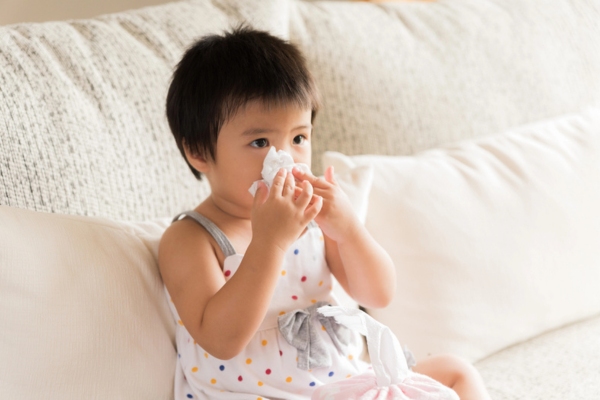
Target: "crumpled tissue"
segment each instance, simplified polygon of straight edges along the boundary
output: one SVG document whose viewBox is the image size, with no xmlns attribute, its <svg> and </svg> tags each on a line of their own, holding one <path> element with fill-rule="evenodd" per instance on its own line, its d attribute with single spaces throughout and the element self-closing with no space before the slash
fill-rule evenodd
<svg viewBox="0 0 600 400">
<path fill-rule="evenodd" d="M 316 310 L 323 315 L 335 318 L 337 323 L 366 336 L 368 349 L 374 373 L 370 372 L 336 382 L 323 385 L 314 392 L 311 398 L 313 400 L 365 400 L 369 399 L 386 400 L 460 400 L 456 392 L 427 376 L 413 372 L 410 368 L 407 358 L 408 353 L 403 350 L 393 332 L 386 326 L 375 320 L 367 314 L 358 309 L 338 306 L 324 306 Z"/>
<path fill-rule="evenodd" d="M 263 167 L 261 173 L 263 180 L 269 189 L 271 187 L 274 177 L 281 168 L 285 168 L 289 172 L 291 172 L 293 167 L 295 167 L 303 172 L 310 172 L 310 169 L 308 165 L 301 163 L 295 163 L 291 155 L 283 150 L 276 151 L 275 147 L 273 145 L 269 150 L 263 162 Z M 249 189 L 249 191 L 254 197 L 260 180 L 254 182 Z"/>
</svg>

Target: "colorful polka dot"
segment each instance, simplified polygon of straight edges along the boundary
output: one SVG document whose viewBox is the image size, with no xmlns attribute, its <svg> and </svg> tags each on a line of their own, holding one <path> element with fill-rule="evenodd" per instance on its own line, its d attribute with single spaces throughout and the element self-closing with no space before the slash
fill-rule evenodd
<svg viewBox="0 0 600 400">
<path fill-rule="evenodd" d="M 328 376 L 331 377 L 335 374 L 334 373 L 332 370 L 331 372 L 329 372 Z"/>
<path fill-rule="evenodd" d="M 225 277 L 229 277 L 231 275 L 231 271 L 230 270 L 226 270 L 224 273 Z"/>
<path fill-rule="evenodd" d="M 224 371 L 225 370 L 225 366 L 223 365 L 222 365 L 219 367 L 220 371 Z"/>
<path fill-rule="evenodd" d="M 243 381 L 243 377 L 241 376 L 242 375 L 238 376 L 238 381 L 242 382 Z"/>
<path fill-rule="evenodd" d="M 324 237 L 322 236 L 320 236 L 319 239 L 320 241 L 324 241 Z"/>
<path fill-rule="evenodd" d="M 178 324 L 182 326 L 184 325 L 182 321 L 183 320 L 178 320 Z"/>
<path fill-rule="evenodd" d="M 205 351 L 204 356 L 205 358 L 209 358 L 208 352 L 207 354 Z"/>
<path fill-rule="evenodd" d="M 322 286 L 323 285 L 323 281 L 320 281 L 319 284 L 319 286 Z"/>
<path fill-rule="evenodd" d="M 194 373 L 198 371 L 198 367 L 194 367 L 190 370 Z"/>
<path fill-rule="evenodd" d="M 326 331 L 326 329 L 323 325 L 322 327 L 322 330 L 325 331 Z"/>
<path fill-rule="evenodd" d="M 304 275 L 301 279 L 301 282 L 305 282 L 307 279 L 306 275 L 305 277 Z"/>
<path fill-rule="evenodd" d="M 248 358 L 247 360 L 246 358 L 246 364 L 248 364 L 248 365 L 252 363 L 252 359 Z"/>
<path fill-rule="evenodd" d="M 311 302 L 313 304 L 314 304 L 318 301 L 316 299 L 312 299 Z"/>
<path fill-rule="evenodd" d="M 279 314 L 280 316 L 285 314 L 286 312 L 285 311 L 281 311 Z"/>
<path fill-rule="evenodd" d="M 258 381 L 258 383 L 257 383 L 259 387 L 262 386 L 263 386 L 263 382 L 262 381 Z"/>
<path fill-rule="evenodd" d="M 279 353 L 281 357 L 283 354 L 283 353 L 280 349 Z"/>
<path fill-rule="evenodd" d="M 190 399 L 193 399 L 193 395 L 191 394 L 187 394 L 187 396 L 186 397 Z"/>
<path fill-rule="evenodd" d="M 294 295 L 292 297 L 293 300 L 298 300 L 298 296 Z"/>
<path fill-rule="evenodd" d="M 348 378 L 349 378 L 353 375 L 349 374 L 345 377 Z"/>
<path fill-rule="evenodd" d="M 292 377 L 288 376 L 286 379 L 286 381 L 287 383 L 291 383 L 292 381 Z"/>
<path fill-rule="evenodd" d="M 217 383 L 216 379 L 212 378 L 214 379 L 211 379 L 210 383 L 213 384 L 213 385 Z"/>
<path fill-rule="evenodd" d="M 263 398 L 262 397 L 258 397 L 257 400 L 263 400 Z"/>
<path fill-rule="evenodd" d="M 282 276 L 285 276 L 287 272 L 285 271 L 287 270 L 282 270 L 281 273 Z"/>
<path fill-rule="evenodd" d="M 317 384 L 315 382 L 311 382 L 309 385 L 309 386 L 313 387 Z"/>
<path fill-rule="evenodd" d="M 270 370 L 272 369 L 268 369 L 264 372 L 268 375 L 270 375 L 272 371 Z"/>
<path fill-rule="evenodd" d="M 295 255 L 299 254 L 299 249 L 295 249 L 294 252 Z"/>
</svg>

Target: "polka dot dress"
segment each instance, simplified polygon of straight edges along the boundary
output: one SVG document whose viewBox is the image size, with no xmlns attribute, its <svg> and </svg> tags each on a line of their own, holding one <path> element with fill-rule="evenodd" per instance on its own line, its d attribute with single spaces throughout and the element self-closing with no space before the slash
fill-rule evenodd
<svg viewBox="0 0 600 400">
<path fill-rule="evenodd" d="M 307 400 L 315 389 L 323 385 L 363 373 L 370 367 L 358 358 L 363 350 L 363 340 L 357 333 L 342 353 L 336 348 L 324 328 L 319 330 L 320 337 L 330 347 L 333 360 L 331 367 L 316 368 L 307 371 L 297 368 L 297 350 L 283 338 L 278 329 L 277 320 L 280 315 L 296 310 L 306 308 L 319 301 L 337 304 L 332 292 L 332 278 L 325 261 L 323 234 L 316 224 L 312 224 L 287 252 L 280 270 L 279 279 L 269 310 L 259 329 L 244 351 L 230 360 L 220 360 L 210 355 L 196 343 L 183 325 L 173 304 L 169 302 L 171 310 L 175 318 L 178 355 L 175 379 L 175 400 L 194 399 L 209 399 L 266 400 L 270 399 Z M 234 275 L 244 255 L 234 254 L 225 259 L 223 272 L 227 281 Z"/>
</svg>

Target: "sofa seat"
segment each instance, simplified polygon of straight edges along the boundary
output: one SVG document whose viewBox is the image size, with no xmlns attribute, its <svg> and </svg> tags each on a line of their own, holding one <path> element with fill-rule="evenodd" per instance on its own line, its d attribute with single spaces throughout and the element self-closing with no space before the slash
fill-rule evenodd
<svg viewBox="0 0 600 400">
<path fill-rule="evenodd" d="M 594 400 L 600 397 L 600 315 L 548 332 L 522 343 L 513 345 L 476 363 L 476 366 L 483 376 L 494 400 L 542 399 L 547 400 L 562 400 L 567 399 Z"/>
</svg>

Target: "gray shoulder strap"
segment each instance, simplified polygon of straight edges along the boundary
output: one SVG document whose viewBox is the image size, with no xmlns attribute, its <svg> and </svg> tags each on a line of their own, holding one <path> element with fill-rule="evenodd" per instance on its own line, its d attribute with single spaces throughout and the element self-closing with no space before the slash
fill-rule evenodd
<svg viewBox="0 0 600 400">
<path fill-rule="evenodd" d="M 190 211 L 186 211 L 178 215 L 174 218 L 172 222 L 180 220 L 182 216 L 187 216 L 193 219 L 205 228 L 209 234 L 211 234 L 221 249 L 225 257 L 236 254 L 236 252 L 229 240 L 223 232 L 211 221 L 207 218 L 195 211 L 191 210 Z"/>
</svg>

